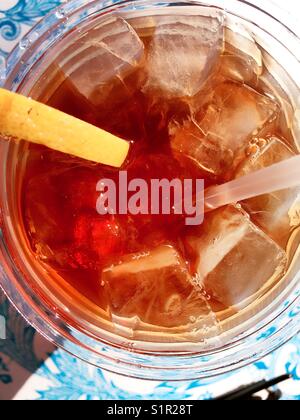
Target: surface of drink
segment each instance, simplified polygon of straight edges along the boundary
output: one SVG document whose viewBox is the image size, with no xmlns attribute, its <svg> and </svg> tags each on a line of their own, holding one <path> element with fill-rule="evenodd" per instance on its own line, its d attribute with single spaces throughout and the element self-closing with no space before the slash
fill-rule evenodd
<svg viewBox="0 0 300 420">
<path fill-rule="evenodd" d="M 133 337 L 136 329 L 164 332 L 184 333 L 184 339 L 198 342 L 221 332 L 221 320 L 229 314 L 237 313 L 251 304 L 280 281 L 288 270 L 290 237 L 299 226 L 298 189 L 283 191 L 232 205 L 209 214 L 200 227 L 186 227 L 184 215 L 99 215 L 96 210 L 98 180 L 108 178 L 118 182 L 118 170 L 85 161 L 37 146 L 30 145 L 23 185 L 22 207 L 24 222 L 32 250 L 41 263 L 53 269 L 78 291 L 102 309 L 115 324 L 125 319 L 132 320 Z M 128 171 L 128 179 L 142 178 L 150 183 L 152 179 L 204 179 L 206 187 L 233 179 L 292 156 L 298 153 L 288 122 L 282 123 L 281 101 L 264 89 L 263 79 L 268 72 L 263 62 L 262 52 L 246 38 L 226 29 L 226 17 L 219 13 L 209 16 L 169 14 L 165 13 L 149 17 L 114 17 L 106 18 L 76 35 L 48 69 L 45 86 L 38 98 L 50 105 L 102 128 L 132 142 L 131 152 L 122 170 Z"/>
</svg>

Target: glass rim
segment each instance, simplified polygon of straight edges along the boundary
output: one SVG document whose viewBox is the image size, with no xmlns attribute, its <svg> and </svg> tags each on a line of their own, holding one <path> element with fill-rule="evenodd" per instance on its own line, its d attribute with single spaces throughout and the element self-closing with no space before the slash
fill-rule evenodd
<svg viewBox="0 0 300 420">
<path fill-rule="evenodd" d="M 206 378 L 218 375 L 254 362 L 279 347 L 295 335 L 300 329 L 300 289 L 290 296 L 284 308 L 278 308 L 278 312 L 273 312 L 266 320 L 257 326 L 255 333 L 241 337 L 237 342 L 210 354 L 167 355 L 155 354 L 141 354 L 130 349 L 126 350 L 115 347 L 111 343 L 99 342 L 68 325 L 58 325 L 58 319 L 54 313 L 49 313 L 49 308 L 45 307 L 42 314 L 42 304 L 32 295 L 29 300 L 24 299 L 24 291 L 20 286 L 23 282 L 16 269 L 8 268 L 10 258 L 4 237 L 1 233 L 0 241 L 1 245 L 3 266 L 0 266 L 0 284 L 10 300 L 20 313 L 44 336 L 51 342 L 76 356 L 97 366 L 116 373 L 138 378 L 158 380 L 180 380 Z M 82 0 L 71 0 L 55 9 L 33 28 L 24 38 L 33 40 L 31 44 L 31 57 L 45 35 L 52 31 L 63 23 L 70 15 L 89 8 L 94 8 L 95 13 L 123 6 L 139 6 L 143 4 L 147 7 L 170 5 L 171 1 L 164 1 L 159 3 L 142 0 L 131 1 L 127 0 L 112 1 Z M 0 69 L 0 81 L 4 82 L 4 87 L 8 87 L 14 90 L 23 82 L 22 76 L 28 72 L 28 53 L 19 43 L 7 59 L 5 74 Z M 212 6 L 225 3 L 218 0 L 209 5 L 207 2 L 186 0 L 179 3 Z M 234 0 L 230 3 L 240 3 L 252 8 L 259 9 L 261 13 L 267 13 L 255 5 L 243 0 Z M 50 47 L 57 37 L 50 38 L 46 40 Z M 18 82 L 12 82 L 19 70 Z M 290 31 L 292 36 L 298 38 L 294 32 Z M 300 280 L 300 273 L 298 273 L 298 284 Z M 290 315 L 287 323 L 286 314 Z M 55 36 L 61 36 L 62 32 Z"/>
</svg>

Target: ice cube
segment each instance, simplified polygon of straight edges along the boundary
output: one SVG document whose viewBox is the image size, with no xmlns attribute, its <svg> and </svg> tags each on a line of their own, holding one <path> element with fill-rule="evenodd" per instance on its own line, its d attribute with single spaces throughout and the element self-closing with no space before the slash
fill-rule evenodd
<svg viewBox="0 0 300 420">
<path fill-rule="evenodd" d="M 223 46 L 223 21 L 222 16 L 216 17 L 194 16 L 171 16 L 161 16 L 156 25 L 152 40 L 150 44 L 147 61 L 148 79 L 146 86 L 146 91 L 156 91 L 160 92 L 167 97 L 192 97 L 198 93 L 206 81 L 217 64 L 219 56 Z"/>
<path fill-rule="evenodd" d="M 243 205 L 250 214 L 254 222 L 259 225 L 262 229 L 280 245 L 285 248 L 293 227 L 294 228 L 300 225 L 300 215 L 299 211 L 300 201 L 300 187 L 283 190 L 246 200 Z M 272 137 L 267 139 L 257 139 L 253 141 L 252 153 L 248 158 L 241 166 L 237 172 L 236 177 L 242 176 L 292 157 L 296 154 L 282 141 L 276 137 Z"/>
<path fill-rule="evenodd" d="M 294 108 L 290 96 L 291 88 L 285 88 L 287 87 L 277 80 L 281 80 L 281 75 L 279 76 L 275 70 L 273 74 L 273 62 L 267 54 L 264 54 L 264 62 L 266 62 L 265 57 L 268 57 L 269 65 L 264 71 L 258 82 L 258 86 L 259 90 L 263 92 L 270 97 L 275 98 L 279 105 L 278 127 L 280 127 L 280 132 L 290 145 L 294 145 L 294 139 L 299 138 L 291 130 L 294 113 Z M 281 72 L 285 71 L 280 67 Z M 286 78 L 288 77 L 284 72 Z M 276 70 L 276 64 L 275 67 Z"/>
<path fill-rule="evenodd" d="M 195 229 L 194 233 L 187 237 L 185 242 L 187 249 L 195 258 L 195 270 L 196 274 L 195 281 L 203 285 L 214 299 L 229 307 L 241 308 L 245 306 L 245 302 L 266 285 L 276 281 L 284 272 L 286 265 L 286 254 L 277 244 L 251 222 L 249 216 L 238 207 L 228 206 L 208 215 L 202 228 Z"/>
<path fill-rule="evenodd" d="M 48 89 L 48 85 L 46 88 L 47 93 L 39 98 L 39 101 L 47 103 L 50 106 L 89 123 L 95 125 L 97 124 L 96 115 L 96 111 L 93 106 L 91 102 L 89 102 L 85 96 L 81 94 L 78 88 L 72 83 L 71 79 L 67 78 L 65 74 L 60 70 L 61 75 L 59 76 L 59 80 L 61 83 L 58 87 L 56 82 L 55 84 L 55 79 L 50 80 L 49 84 L 52 93 L 49 96 Z M 54 91 L 54 86 L 56 88 Z M 52 91 L 51 86 L 53 89 Z"/>
<path fill-rule="evenodd" d="M 114 217 L 115 216 L 100 216 L 90 212 L 82 212 L 75 218 L 74 227 L 74 244 L 77 249 L 85 250 L 94 254 L 94 255 L 98 261 L 103 262 L 107 257 L 111 257 L 111 255 L 116 255 L 122 248 L 123 243 L 122 242 L 120 227 Z"/>
<path fill-rule="evenodd" d="M 144 45 L 132 27 L 123 19 L 119 17 L 114 17 L 105 20 L 93 27 L 86 29 L 77 40 L 75 50 L 73 46 L 69 47 L 68 54 L 65 51 L 63 55 L 69 57 L 67 61 L 65 60 L 60 63 L 65 73 L 71 80 L 73 84 L 83 96 L 87 98 L 89 102 L 96 106 L 104 101 L 105 98 L 110 95 L 111 88 L 110 84 L 114 81 L 119 80 L 121 88 L 126 76 L 136 71 L 141 63 L 144 55 Z M 123 85 L 123 89 L 127 88 Z"/>
<path fill-rule="evenodd" d="M 80 93 L 80 91 L 67 76 L 57 61 L 54 61 L 35 85 L 30 94 L 32 98 L 38 99 L 39 102 L 45 103 L 68 114 L 81 119 L 92 124 L 96 124 L 95 117 L 95 109 L 85 96 Z"/>
<path fill-rule="evenodd" d="M 162 327 L 178 327 L 191 324 L 193 329 L 199 327 L 200 322 L 205 322 L 206 326 L 215 325 L 215 318 L 201 292 L 192 286 L 191 279 L 185 263 L 175 249 L 168 245 L 163 245 L 151 251 L 127 256 L 119 264 L 105 270 L 101 280 L 106 291 L 112 314 L 127 318 L 138 317 L 144 322 Z"/>
<path fill-rule="evenodd" d="M 261 75 L 263 71 L 263 60 L 261 51 L 252 35 L 244 27 L 237 25 L 231 25 L 227 20 L 227 26 L 225 32 L 225 50 L 220 59 L 220 67 L 219 74 L 226 78 L 243 83 L 253 87 L 257 85 L 258 79 Z"/>
<path fill-rule="evenodd" d="M 227 79 L 235 81 L 242 83 L 246 83 L 248 86 L 255 87 L 258 82 L 258 76 L 254 65 L 251 59 L 243 55 L 226 52 L 220 58 L 220 75 Z"/>
<path fill-rule="evenodd" d="M 252 89 L 244 85 L 232 82 L 226 82 L 218 85 L 212 94 L 205 111 L 201 110 L 195 118 L 187 120 L 183 126 L 173 121 L 170 125 L 171 146 L 174 151 L 183 153 L 197 161 L 200 166 L 216 176 L 225 175 L 240 163 L 245 157 L 248 151 L 249 143 L 253 136 L 259 133 L 276 119 L 278 106 L 272 100 L 258 93 Z"/>
<path fill-rule="evenodd" d="M 200 123 L 200 126 L 204 133 L 215 140 L 221 142 L 223 148 L 229 149 L 234 152 L 241 148 L 245 150 L 248 144 L 249 138 L 257 134 L 269 123 L 277 116 L 278 106 L 269 98 L 242 84 L 229 82 L 225 82 L 216 87 L 212 101 L 207 110 L 206 114 Z"/>
<path fill-rule="evenodd" d="M 171 123 L 169 127 L 169 133 L 171 141 L 171 147 L 175 156 L 183 155 L 189 157 L 198 165 L 201 172 L 212 175 L 220 175 L 228 163 L 233 161 L 233 155 L 230 150 L 222 149 L 221 145 L 209 137 L 205 135 L 201 128 L 194 118 L 190 118 L 180 125 L 176 122 Z"/>
</svg>

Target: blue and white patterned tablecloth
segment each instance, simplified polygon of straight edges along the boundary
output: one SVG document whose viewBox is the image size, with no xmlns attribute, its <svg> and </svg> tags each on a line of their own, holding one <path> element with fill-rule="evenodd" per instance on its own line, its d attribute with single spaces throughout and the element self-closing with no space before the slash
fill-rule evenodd
<svg viewBox="0 0 300 420">
<path fill-rule="evenodd" d="M 142 399 L 206 399 L 237 387 L 237 386 L 264 378 L 270 378 L 287 372 L 293 374 L 293 379 L 281 386 L 285 399 L 300 399 L 300 337 L 296 338 L 278 351 L 255 364 L 228 375 L 209 381 L 198 381 L 179 383 L 161 383 L 138 381 L 124 378 L 98 370 L 72 357 L 61 350 L 56 350 L 25 323 L 9 304 L 0 291 L 0 314 L 7 319 L 7 340 L 0 340 L 0 400 L 14 399 L 47 400 L 72 400 L 111 399 L 115 400 Z M 29 30 L 32 25 L 49 11 L 60 4 L 61 0 L 0 0 L 0 64 L 18 40 Z M 295 9 L 295 0 L 286 0 L 285 4 Z"/>
</svg>

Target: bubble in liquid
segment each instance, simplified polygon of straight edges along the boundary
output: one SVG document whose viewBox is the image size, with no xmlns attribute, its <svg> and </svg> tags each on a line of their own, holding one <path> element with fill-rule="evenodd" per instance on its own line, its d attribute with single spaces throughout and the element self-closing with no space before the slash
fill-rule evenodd
<svg viewBox="0 0 300 420">
<path fill-rule="evenodd" d="M 21 40 L 19 44 L 20 49 L 25 50 L 28 48 L 29 48 L 29 47 L 31 43 L 29 39 L 27 38 L 25 38 Z"/>
<path fill-rule="evenodd" d="M 62 19 L 65 18 L 66 14 L 66 11 L 62 8 L 60 9 L 58 9 L 55 14 L 58 19 Z"/>
</svg>

